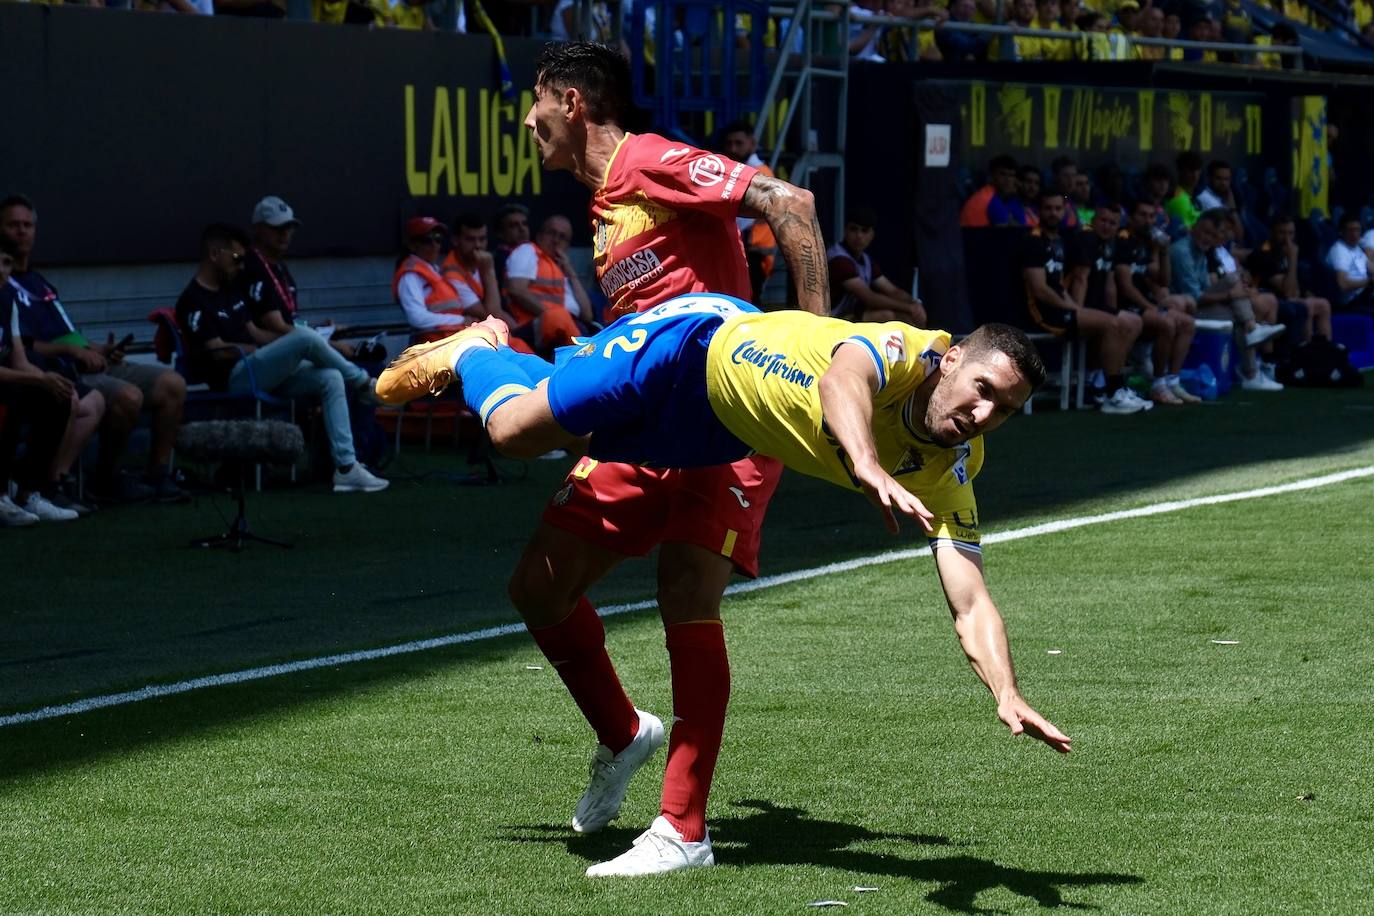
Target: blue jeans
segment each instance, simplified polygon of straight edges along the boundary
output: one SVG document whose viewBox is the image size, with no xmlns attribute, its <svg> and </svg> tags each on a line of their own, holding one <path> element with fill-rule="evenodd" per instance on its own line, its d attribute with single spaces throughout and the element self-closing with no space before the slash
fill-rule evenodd
<svg viewBox="0 0 1374 916">
<path fill-rule="evenodd" d="M 370 383 L 370 376 L 360 367 L 350 362 L 336 351 L 316 332 L 307 328 L 297 328 L 248 355 L 233 368 L 228 383 L 228 390 L 235 393 L 250 393 L 249 367 L 259 390 L 287 398 L 319 396 L 322 403 L 324 424 L 335 466 L 342 468 L 354 464 L 356 459 L 349 418 L 346 387 L 360 387 Z"/>
</svg>

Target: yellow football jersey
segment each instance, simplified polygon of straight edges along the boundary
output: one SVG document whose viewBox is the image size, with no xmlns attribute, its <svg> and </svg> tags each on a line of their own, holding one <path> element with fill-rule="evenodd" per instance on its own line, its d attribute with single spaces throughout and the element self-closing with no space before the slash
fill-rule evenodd
<svg viewBox="0 0 1374 916">
<path fill-rule="evenodd" d="M 984 462 L 981 436 L 948 450 L 918 436 L 910 411 L 913 392 L 939 364 L 951 341 L 948 332 L 919 329 L 899 322 L 861 323 L 788 311 L 741 315 L 727 320 L 712 338 L 707 355 L 706 382 L 711 406 L 724 427 L 761 453 L 780 459 L 791 468 L 853 490 L 862 490 L 852 472 L 852 462 L 824 424 L 818 383 L 838 346 L 860 346 L 874 360 L 881 386 L 874 399 L 873 432 L 881 466 L 936 514 L 934 537 L 976 546 L 980 537 L 972 481 Z"/>
</svg>

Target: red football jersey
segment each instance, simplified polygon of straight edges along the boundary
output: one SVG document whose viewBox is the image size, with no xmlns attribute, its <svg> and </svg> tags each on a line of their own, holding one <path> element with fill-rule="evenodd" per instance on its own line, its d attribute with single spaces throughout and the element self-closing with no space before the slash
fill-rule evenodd
<svg viewBox="0 0 1374 916">
<path fill-rule="evenodd" d="M 647 309 L 675 296 L 697 292 L 718 292 L 749 300 L 751 286 L 741 238 L 735 222 L 744 194 L 757 169 L 734 160 L 652 134 L 626 135 L 611 159 L 604 182 L 593 194 L 591 205 L 596 275 L 613 317 Z"/>
</svg>

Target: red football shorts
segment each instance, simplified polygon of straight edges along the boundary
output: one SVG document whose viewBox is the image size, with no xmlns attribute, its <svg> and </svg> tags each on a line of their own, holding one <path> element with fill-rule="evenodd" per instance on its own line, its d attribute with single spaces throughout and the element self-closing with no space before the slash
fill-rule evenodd
<svg viewBox="0 0 1374 916">
<path fill-rule="evenodd" d="M 580 537 L 601 548 L 628 556 L 643 556 L 663 542 L 687 542 L 728 557 L 742 576 L 757 577 L 761 529 L 768 505 L 784 469 L 777 459 L 755 456 L 727 465 L 690 469 L 660 470 L 581 457 L 546 509 L 542 521 Z"/>
</svg>

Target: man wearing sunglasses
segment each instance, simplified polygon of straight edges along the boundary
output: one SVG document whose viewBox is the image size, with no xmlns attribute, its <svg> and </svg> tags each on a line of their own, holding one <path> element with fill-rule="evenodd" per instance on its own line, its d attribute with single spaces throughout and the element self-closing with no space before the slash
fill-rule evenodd
<svg viewBox="0 0 1374 916">
<path fill-rule="evenodd" d="M 190 380 L 207 382 L 213 389 L 247 394 L 255 387 L 286 398 L 318 396 L 322 402 L 324 424 L 335 466 L 333 492 L 376 492 L 386 488 L 390 482 L 372 474 L 357 461 L 348 412 L 346 386 L 356 389 L 365 402 L 374 403 L 373 381 L 366 371 L 342 357 L 320 335 L 308 329 L 294 329 L 278 337 L 255 324 L 238 280 L 243 269 L 249 242 L 244 232 L 232 226 L 217 224 L 207 228 L 201 235 L 202 258 L 195 274 L 176 304 L 177 319 L 187 343 Z"/>
</svg>

